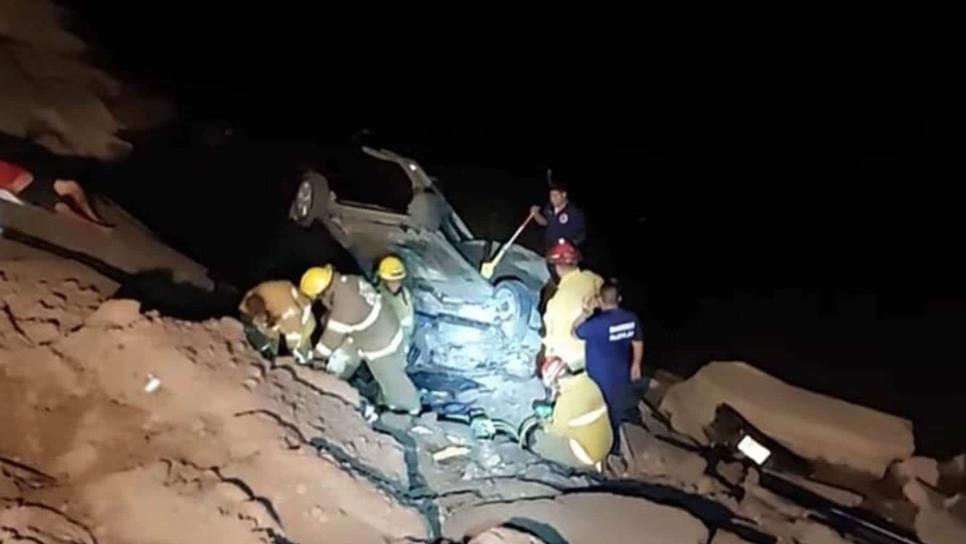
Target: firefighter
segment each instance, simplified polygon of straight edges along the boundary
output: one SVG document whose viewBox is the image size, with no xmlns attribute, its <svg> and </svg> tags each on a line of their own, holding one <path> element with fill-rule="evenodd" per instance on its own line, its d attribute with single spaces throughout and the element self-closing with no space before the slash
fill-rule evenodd
<svg viewBox="0 0 966 544">
<path fill-rule="evenodd" d="M 312 357 L 311 336 L 317 324 L 311 310 L 311 301 L 305 296 L 289 281 L 281 280 L 263 282 L 252 289 L 245 295 L 239 307 L 239 311 L 246 326 L 247 335 L 254 346 L 269 357 L 277 357 L 283 337 L 286 346 L 299 363 L 308 363 Z"/>
<path fill-rule="evenodd" d="M 541 368 L 541 378 L 554 399 L 552 413 L 548 419 L 528 433 L 523 439 L 528 448 L 542 457 L 575 468 L 600 468 L 600 464 L 611 451 L 614 439 L 608 415 L 608 409 L 600 390 L 585 372 L 573 374 L 561 359 L 553 357 L 545 360 Z"/>
<path fill-rule="evenodd" d="M 377 288 L 384 300 L 390 307 L 398 319 L 404 332 L 404 353 L 408 353 L 414 329 L 415 319 L 414 304 L 411 292 L 403 283 L 408 274 L 404 263 L 399 257 L 391 255 L 380 260 L 377 271 L 378 283 Z"/>
<path fill-rule="evenodd" d="M 325 329 L 315 348 L 315 356 L 327 360 L 327 370 L 348 380 L 364 359 L 381 390 L 378 403 L 392 410 L 417 414 L 421 407 L 418 392 L 405 371 L 405 354 L 403 350 L 404 332 L 397 317 L 370 283 L 361 276 L 339 274 L 331 265 L 310 268 L 302 277 L 300 288 L 311 300 L 320 300 L 329 311 Z"/>
<path fill-rule="evenodd" d="M 554 269 L 560 279 L 555 294 L 548 300 L 544 316 L 544 326 L 545 332 L 543 341 L 545 358 L 560 357 L 572 371 L 582 370 L 585 365 L 585 343 L 574 335 L 574 325 L 583 317 L 585 301 L 596 297 L 604 283 L 603 278 L 593 272 L 579 269 L 580 254 L 576 247 L 568 241 L 562 239 L 547 252 L 547 261 Z"/>
</svg>

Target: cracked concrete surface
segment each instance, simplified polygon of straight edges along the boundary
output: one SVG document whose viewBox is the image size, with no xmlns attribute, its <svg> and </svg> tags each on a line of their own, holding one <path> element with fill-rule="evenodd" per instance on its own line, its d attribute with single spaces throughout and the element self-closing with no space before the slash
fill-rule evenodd
<svg viewBox="0 0 966 544">
<path fill-rule="evenodd" d="M 466 542 L 585 542 L 591 539 L 619 541 L 628 534 L 641 535 L 641 542 L 726 542 L 741 538 L 753 542 L 839 542 L 842 536 L 808 518 L 807 510 L 764 489 L 747 466 L 726 462 L 713 466 L 661 422 L 645 412 L 645 426 L 626 429 L 624 464 L 609 465 L 603 474 L 578 473 L 537 458 L 506 439 L 476 441 L 467 427 L 426 414 L 414 420 L 386 418 L 370 427 L 360 415 L 360 395 L 346 383 L 283 358 L 269 364 L 248 347 L 240 324 L 230 317 L 192 323 L 141 312 L 136 301 L 107 300 L 117 286 L 84 267 L 64 260 L 0 261 L 0 409 L 6 418 L 0 437 L 0 542 L 90 543 L 150 541 L 163 543 L 256 542 L 288 543 L 337 542 Z M 23 327 L 34 320 L 49 320 L 57 329 L 37 335 Z M 454 456 L 436 459 L 433 454 L 458 445 Z"/>
<path fill-rule="evenodd" d="M 126 541 L 148 532 L 159 542 L 266 541 L 314 542 L 322 530 L 332 542 L 378 542 L 391 539 L 425 540 L 439 535 L 445 516 L 483 504 L 553 496 L 563 488 L 587 483 L 525 453 L 513 443 L 476 444 L 464 426 L 422 421 L 443 433 L 442 441 L 461 440 L 475 451 L 465 459 L 441 465 L 431 459 L 435 444 L 403 429 L 367 425 L 359 414 L 359 394 L 344 382 L 283 359 L 268 364 L 247 346 L 241 327 L 233 318 L 189 323 L 141 313 L 136 301 L 106 300 L 117 286 L 103 283 L 97 274 L 68 262 L 28 260 L 0 263 L 0 300 L 9 318 L 0 328 L 4 340 L 0 370 L 0 409 L 10 415 L 11 431 L 0 438 L 1 492 L 5 500 L 51 505 L 75 514 L 99 541 Z M 17 331 L 19 326 L 46 310 L 64 326 L 41 339 Z M 499 471 L 486 467 L 482 456 L 500 463 Z M 15 538 L 34 538 L 10 524 Z"/>
<path fill-rule="evenodd" d="M 39 504 L 65 514 L 89 531 L 64 542 L 140 541 L 148 533 L 155 542 L 268 542 L 272 541 L 311 542 L 324 533 L 328 542 L 371 542 L 428 536 L 426 520 L 369 479 L 369 475 L 317 450 L 308 441 L 323 428 L 328 439 L 361 466 L 372 463 L 372 473 L 403 488 L 409 485 L 401 446 L 387 436 L 372 431 L 354 411 L 352 395 L 299 381 L 292 370 L 268 368 L 247 346 L 240 326 L 231 319 L 189 324 L 141 313 L 132 301 L 103 301 L 111 292 L 95 274 L 67 263 L 55 274 L 51 261 L 0 263 L 0 300 L 12 318 L 0 326 L 3 343 L 0 358 L 0 410 L 8 416 L 0 442 L 3 539 L 60 543 L 34 530 L 39 527 L 55 535 L 68 534 Z M 51 310 L 62 327 L 41 338 L 18 333 L 16 326 L 43 314 Z M 152 376 L 161 381 L 156 390 L 145 389 Z M 259 383 L 250 390 L 242 384 L 252 378 Z M 49 310 L 50 301 L 60 301 L 62 308 Z"/>
</svg>

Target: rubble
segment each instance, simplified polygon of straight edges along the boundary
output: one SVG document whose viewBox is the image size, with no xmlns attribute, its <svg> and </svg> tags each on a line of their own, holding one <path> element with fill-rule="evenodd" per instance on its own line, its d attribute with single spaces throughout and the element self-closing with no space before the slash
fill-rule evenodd
<svg viewBox="0 0 966 544">
<path fill-rule="evenodd" d="M 915 519 L 914 525 L 916 533 L 925 544 L 949 544 L 966 542 L 966 512 L 960 496 L 948 497 L 918 480 L 908 481 L 903 488 L 903 493 L 918 509 Z"/>
<path fill-rule="evenodd" d="M 644 477 L 658 481 L 664 481 L 696 490 L 705 472 L 707 461 L 698 454 L 655 437 L 644 429 L 636 425 L 624 424 L 622 427 L 621 454 L 627 466 L 621 477 Z"/>
<path fill-rule="evenodd" d="M 944 508 L 929 508 L 921 510 L 917 515 L 915 522 L 915 530 L 920 539 L 926 544 L 960 544 L 966 541 L 966 516 Z"/>
<path fill-rule="evenodd" d="M 793 483 L 823 498 L 843 506 L 850 507 L 856 507 L 863 503 L 865 498 L 862 494 L 835 486 L 819 482 L 803 477 L 792 474 L 782 473 L 778 475 L 783 479 Z"/>
<path fill-rule="evenodd" d="M 731 485 L 736 486 L 741 486 L 745 480 L 748 473 L 745 465 L 737 462 L 729 462 L 725 463 L 719 463 L 715 468 L 716 473 L 727 482 Z"/>
<path fill-rule="evenodd" d="M 794 540 L 797 544 L 849 544 L 849 542 L 838 533 L 828 527 L 812 521 L 804 520 L 800 520 L 795 522 L 792 528 L 792 533 Z"/>
<path fill-rule="evenodd" d="M 715 532 L 710 544 L 746 544 L 748 542 L 730 531 L 719 530 Z"/>
<path fill-rule="evenodd" d="M 961 454 L 940 464 L 939 467 L 940 477 L 939 486 L 946 491 L 950 493 L 966 492 L 966 454 Z"/>
<path fill-rule="evenodd" d="M 147 532 L 156 542 L 266 542 L 277 534 L 295 542 L 311 542 L 321 530 L 338 542 L 376 542 L 394 538 L 426 538 L 430 532 L 423 514 L 390 492 L 408 488 L 408 471 L 402 447 L 394 439 L 371 430 L 341 395 L 298 379 L 297 374 L 283 368 L 269 368 L 247 345 L 240 327 L 221 320 L 195 325 L 163 318 L 147 319 L 135 314 L 136 302 L 110 301 L 97 306 L 104 295 L 92 286 L 99 284 L 70 263 L 0 262 L 0 303 L 13 323 L 20 324 L 39 315 L 58 321 L 58 334 L 40 341 L 31 336 L 0 346 L 0 409 L 5 415 L 5 431 L 0 438 L 0 458 L 25 466 L 20 476 L 5 467 L 0 478 L 2 530 L 43 541 L 46 537 L 28 532 L 64 533 L 66 523 L 21 506 L 34 503 L 47 511 L 69 512 L 75 526 L 89 528 L 88 542 L 140 541 Z M 250 392 L 241 386 L 255 367 L 266 377 Z M 309 441 L 324 428 L 328 448 L 320 453 Z M 148 375 L 161 381 L 151 394 L 144 394 Z M 53 299 L 62 301 L 53 310 L 43 305 Z M 68 292 L 63 301 L 52 294 Z"/>
<path fill-rule="evenodd" d="M 137 301 L 106 299 L 118 287 L 78 264 L 25 254 L 21 261 L 0 261 L 0 409 L 12 424 L 0 438 L 0 540 L 7 536 L 57 544 L 51 535 L 70 535 L 71 542 L 139 541 L 148 530 L 157 542 L 312 542 L 322 531 L 331 542 L 415 542 L 443 536 L 462 542 L 580 542 L 646 532 L 652 542 L 708 542 L 709 529 L 716 529 L 713 542 L 736 543 L 754 533 L 800 544 L 842 543 L 841 536 L 809 519 L 809 511 L 759 485 L 759 471 L 695 447 L 695 442 L 667 427 L 660 415 L 642 406 L 644 426 L 624 425 L 621 462 L 608 462 L 608 475 L 622 481 L 607 483 L 600 475 L 574 472 L 538 458 L 504 437 L 478 441 L 467 426 L 430 413 L 417 418 L 385 416 L 371 426 L 362 416 L 366 405 L 350 384 L 282 357 L 270 364 L 249 348 L 239 322 L 229 318 L 193 323 L 140 312 Z M 966 504 L 911 478 L 905 491 L 919 507 L 915 524 L 926 544 L 943 543 L 935 534 L 957 528 Z M 862 495 L 795 476 L 779 475 L 844 507 L 861 503 Z M 50 331 L 40 334 L 28 326 L 33 321 L 50 323 Z M 902 466 L 930 465 L 915 459 Z M 625 483 L 639 486 L 617 491 Z"/>
<path fill-rule="evenodd" d="M 938 487 L 940 476 L 938 462 L 933 459 L 917 456 L 895 463 L 889 468 L 888 477 L 892 479 L 900 488 L 911 480 L 917 479 L 933 487 Z"/>
<path fill-rule="evenodd" d="M 760 522 L 770 515 L 776 514 L 792 520 L 805 518 L 807 514 L 806 510 L 797 504 L 766 489 L 760 485 L 758 473 L 752 472 L 744 483 L 745 495 L 741 503 L 742 513 L 748 513 L 750 519 Z"/>
<path fill-rule="evenodd" d="M 717 407 L 728 405 L 755 427 L 796 454 L 810 460 L 819 460 L 882 478 L 891 463 L 911 457 L 914 449 L 912 424 L 907 420 L 789 385 L 747 364 L 738 362 L 714 362 L 704 367 L 689 379 L 670 388 L 661 403 L 661 410 L 669 415 L 673 428 L 704 444 L 708 442 L 704 429 L 715 420 Z"/>
<path fill-rule="evenodd" d="M 468 544 L 543 544 L 545 542 L 528 533 L 506 527 L 497 527 L 486 531 L 472 538 Z"/>
<path fill-rule="evenodd" d="M 648 544 L 702 544 L 708 541 L 709 533 L 704 524 L 684 511 L 635 498 L 595 493 L 569 494 L 555 499 L 543 499 L 516 503 L 482 506 L 454 516 L 446 521 L 443 534 L 451 538 L 459 538 L 467 534 L 475 534 L 474 528 L 495 526 L 508 523 L 528 530 L 547 542 L 580 542 L 617 541 L 630 535 L 647 535 Z"/>
</svg>

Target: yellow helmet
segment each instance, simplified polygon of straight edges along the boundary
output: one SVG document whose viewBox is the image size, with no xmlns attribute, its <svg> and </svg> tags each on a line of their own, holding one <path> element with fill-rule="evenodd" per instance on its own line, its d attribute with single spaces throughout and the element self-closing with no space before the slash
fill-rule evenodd
<svg viewBox="0 0 966 544">
<path fill-rule="evenodd" d="M 378 276 L 385 281 L 398 281 L 404 279 L 407 274 L 405 266 L 402 260 L 395 256 L 387 256 L 380 261 L 378 268 Z"/>
<path fill-rule="evenodd" d="M 323 267 L 313 267 L 307 270 L 303 275 L 300 282 L 300 291 L 311 299 L 317 298 L 321 293 L 327 289 L 332 282 L 334 274 L 334 269 L 331 264 Z"/>
</svg>

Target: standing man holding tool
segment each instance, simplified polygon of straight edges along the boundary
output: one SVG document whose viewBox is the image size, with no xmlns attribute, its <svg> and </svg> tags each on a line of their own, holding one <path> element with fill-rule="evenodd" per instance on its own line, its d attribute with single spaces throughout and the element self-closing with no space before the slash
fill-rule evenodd
<svg viewBox="0 0 966 544">
<path fill-rule="evenodd" d="M 553 247 L 561 239 L 567 240 L 579 248 L 585 243 L 587 236 L 585 217 L 583 211 L 569 201 L 567 187 L 559 181 L 552 179 L 548 170 L 548 179 L 550 187 L 549 196 L 549 203 L 542 207 L 533 205 L 531 212 L 537 224 L 546 227 L 545 236 L 545 250 Z"/>
<path fill-rule="evenodd" d="M 642 379 L 643 337 L 640 322 L 636 315 L 620 307 L 621 295 L 616 280 L 610 280 L 601 288 L 599 296 L 587 302 L 583 314 L 575 327 L 575 335 L 586 342 L 586 371 L 600 388 L 608 407 L 608 412 L 616 444 L 621 423 L 627 411 L 636 406 L 635 390 L 632 384 Z M 600 311 L 593 313 L 598 306 Z"/>
</svg>

